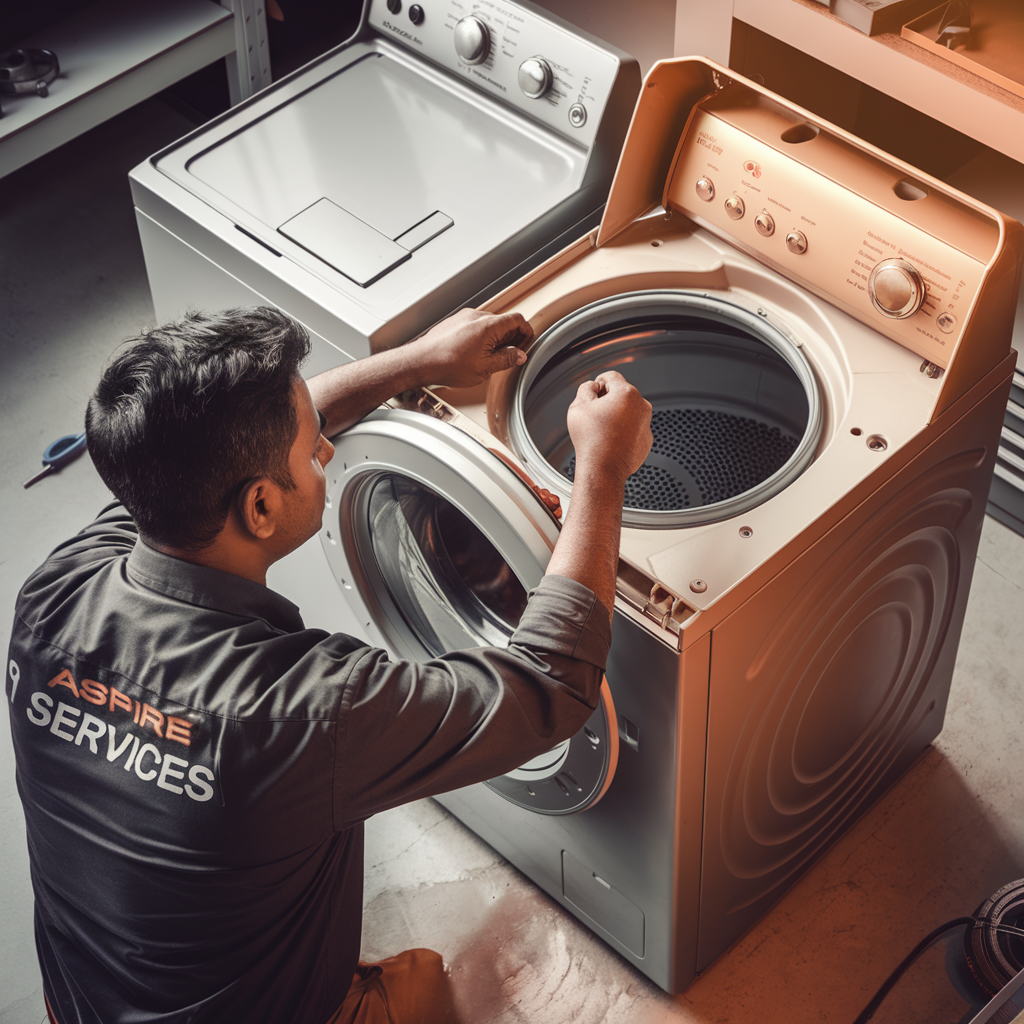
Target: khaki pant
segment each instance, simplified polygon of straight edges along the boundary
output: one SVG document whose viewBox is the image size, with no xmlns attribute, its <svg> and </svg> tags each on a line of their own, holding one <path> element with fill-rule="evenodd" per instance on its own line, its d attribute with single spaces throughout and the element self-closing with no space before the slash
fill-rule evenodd
<svg viewBox="0 0 1024 1024">
<path fill-rule="evenodd" d="M 378 963 L 358 965 L 349 991 L 342 1005 L 326 1024 L 457 1024 L 450 986 L 440 954 L 426 949 L 411 949 Z"/>
</svg>

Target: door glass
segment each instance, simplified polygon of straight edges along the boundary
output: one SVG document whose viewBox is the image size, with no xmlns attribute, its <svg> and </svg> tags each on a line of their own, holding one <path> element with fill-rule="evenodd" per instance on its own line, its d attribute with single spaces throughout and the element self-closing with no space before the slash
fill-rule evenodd
<svg viewBox="0 0 1024 1024">
<path fill-rule="evenodd" d="M 372 550 L 386 589 L 411 630 L 432 656 L 476 646 L 506 646 L 527 604 L 527 593 L 506 561 L 478 527 L 451 503 L 417 482 L 396 474 L 381 474 L 370 487 L 367 510 Z"/>
</svg>

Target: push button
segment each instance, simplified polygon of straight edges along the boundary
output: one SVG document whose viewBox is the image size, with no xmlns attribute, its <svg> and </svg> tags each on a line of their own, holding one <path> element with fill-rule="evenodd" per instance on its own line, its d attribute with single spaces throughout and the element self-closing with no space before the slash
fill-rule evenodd
<svg viewBox="0 0 1024 1024">
<path fill-rule="evenodd" d="M 745 210 L 745 205 L 742 199 L 736 195 L 732 195 L 726 199 L 724 205 L 728 216 L 734 220 L 739 220 L 744 216 Z"/>
<path fill-rule="evenodd" d="M 397 15 L 402 9 L 402 4 L 401 0 L 387 0 L 387 9 L 393 14 Z"/>
<path fill-rule="evenodd" d="M 587 117 L 587 113 L 585 107 L 579 103 L 575 103 L 568 109 L 568 118 L 570 123 L 573 127 L 580 128 L 586 123 Z"/>
<path fill-rule="evenodd" d="M 714 198 L 715 190 L 713 182 L 708 177 L 702 177 L 697 180 L 695 187 L 696 192 L 699 198 L 706 202 L 710 202 Z"/>
<path fill-rule="evenodd" d="M 942 312 L 936 319 L 936 324 L 940 331 L 944 333 L 952 333 L 957 324 L 956 316 L 948 312 Z"/>
<path fill-rule="evenodd" d="M 763 236 L 767 237 L 773 235 L 775 228 L 775 223 L 773 217 L 765 211 L 761 211 L 755 218 L 755 226 L 757 231 Z"/>
<path fill-rule="evenodd" d="M 422 6 L 415 4 L 409 8 L 409 16 L 410 20 L 414 25 L 418 26 L 424 22 L 424 12 Z"/>
</svg>

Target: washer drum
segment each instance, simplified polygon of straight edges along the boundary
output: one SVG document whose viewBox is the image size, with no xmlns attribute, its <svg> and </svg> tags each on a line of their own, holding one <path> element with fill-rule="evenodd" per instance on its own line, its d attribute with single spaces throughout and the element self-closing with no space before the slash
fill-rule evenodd
<svg viewBox="0 0 1024 1024">
<path fill-rule="evenodd" d="M 626 482 L 623 524 L 648 528 L 672 528 L 724 520 L 759 505 L 789 485 L 811 463 L 822 432 L 821 402 L 815 377 L 802 351 L 766 314 L 705 293 L 680 290 L 632 292 L 589 304 L 555 324 L 539 338 L 515 389 L 509 419 L 510 441 L 540 485 L 566 493 L 575 473 L 575 454 L 566 426 L 566 413 L 581 383 L 609 369 L 618 371 L 652 403 L 653 449 L 642 467 Z"/>
</svg>

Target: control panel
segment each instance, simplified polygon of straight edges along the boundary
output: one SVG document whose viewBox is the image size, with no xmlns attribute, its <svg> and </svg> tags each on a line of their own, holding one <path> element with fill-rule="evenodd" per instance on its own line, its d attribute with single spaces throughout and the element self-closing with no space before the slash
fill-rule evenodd
<svg viewBox="0 0 1024 1024">
<path fill-rule="evenodd" d="M 743 86 L 732 86 L 695 108 L 681 140 L 666 189 L 665 205 L 684 213 L 800 283 L 807 286 L 941 369 L 947 366 L 983 278 L 985 267 L 999 246 L 999 226 L 976 209 L 908 177 L 899 167 L 818 126 L 793 122 L 793 115 Z"/>
<path fill-rule="evenodd" d="M 373 0 L 368 21 L 375 31 L 442 66 L 479 89 L 587 148 L 592 145 L 604 110 L 615 84 L 620 62 L 616 54 L 546 18 L 541 12 L 502 0 L 421 0 L 417 4 L 404 0 Z"/>
</svg>

